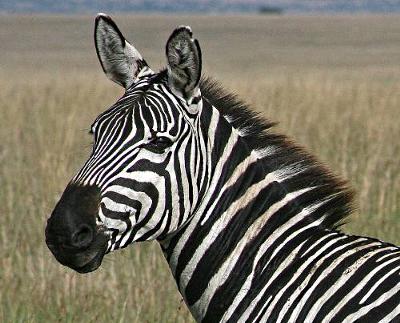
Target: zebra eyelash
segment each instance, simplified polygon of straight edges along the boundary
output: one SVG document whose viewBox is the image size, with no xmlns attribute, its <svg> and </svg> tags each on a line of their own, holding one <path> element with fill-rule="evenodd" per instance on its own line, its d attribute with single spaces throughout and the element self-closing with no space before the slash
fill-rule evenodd
<svg viewBox="0 0 400 323">
<path fill-rule="evenodd" d="M 151 131 L 151 136 L 148 143 L 144 145 L 143 146 L 147 149 L 153 152 L 157 153 L 161 153 L 165 152 L 165 150 L 169 148 L 173 145 L 174 141 L 170 138 L 166 136 L 158 136 L 156 131 Z"/>
<path fill-rule="evenodd" d="M 172 146 L 173 142 L 170 138 L 162 136 L 158 137 L 156 137 L 149 142 L 146 146 L 146 148 L 150 148 L 150 150 L 155 150 L 159 152 L 164 151 L 168 148 Z"/>
</svg>

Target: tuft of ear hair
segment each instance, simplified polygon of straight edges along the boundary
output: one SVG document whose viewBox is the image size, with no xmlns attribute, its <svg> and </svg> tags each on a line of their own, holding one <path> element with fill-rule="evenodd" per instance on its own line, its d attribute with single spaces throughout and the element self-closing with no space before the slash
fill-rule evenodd
<svg viewBox="0 0 400 323">
<path fill-rule="evenodd" d="M 138 51 L 126 40 L 113 20 L 107 15 L 99 12 L 95 20 L 95 29 L 94 36 L 97 55 L 104 71 L 108 78 L 122 86 L 126 89 L 130 87 L 134 82 L 137 76 L 144 67 L 149 67 Z"/>
<path fill-rule="evenodd" d="M 168 83 L 171 90 L 177 95 L 184 98 L 186 100 L 190 100 L 196 93 L 200 80 L 202 63 L 201 58 L 201 50 L 198 41 L 192 38 L 192 32 L 189 26 L 181 26 L 173 31 L 166 44 L 166 53 L 168 64 Z"/>
</svg>

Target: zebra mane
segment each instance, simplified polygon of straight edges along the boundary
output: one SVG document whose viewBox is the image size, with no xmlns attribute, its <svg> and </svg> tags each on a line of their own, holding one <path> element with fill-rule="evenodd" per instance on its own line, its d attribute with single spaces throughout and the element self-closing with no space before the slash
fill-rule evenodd
<svg viewBox="0 0 400 323">
<path fill-rule="evenodd" d="M 200 87 L 203 97 L 221 113 L 241 135 L 250 149 L 257 151 L 266 163 L 266 169 L 274 171 L 278 168 L 291 167 L 297 171 L 294 177 L 284 183 L 288 189 L 294 188 L 298 189 L 319 186 L 313 192 L 312 196 L 300 206 L 305 207 L 311 207 L 319 202 L 325 201 L 321 212 L 312 212 L 310 220 L 322 220 L 320 227 L 328 229 L 336 229 L 345 223 L 345 219 L 352 212 L 353 193 L 346 182 L 336 176 L 303 148 L 291 141 L 287 136 L 273 132 L 271 129 L 276 123 L 269 121 L 250 109 L 248 105 L 238 99 L 236 95 L 226 91 L 215 81 L 209 78 L 201 78 Z"/>
</svg>

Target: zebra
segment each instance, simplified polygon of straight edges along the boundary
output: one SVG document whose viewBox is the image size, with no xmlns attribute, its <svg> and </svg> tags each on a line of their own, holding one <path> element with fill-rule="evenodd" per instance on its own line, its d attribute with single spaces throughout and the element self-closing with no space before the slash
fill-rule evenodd
<svg viewBox="0 0 400 323">
<path fill-rule="evenodd" d="M 90 129 L 94 142 L 90 157 L 69 183 L 48 220 L 45 232 L 48 247 L 58 261 L 80 273 L 94 271 L 100 266 L 105 254 L 139 241 L 157 240 L 170 267 L 180 293 L 197 322 L 400 322 L 400 247 L 372 238 L 348 235 L 340 231 L 340 226 L 352 210 L 353 193 L 346 182 L 340 179 L 302 148 L 271 129 L 274 124 L 260 117 L 234 95 L 227 92 L 215 81 L 201 76 L 202 59 L 200 46 L 189 27 L 181 26 L 173 31 L 166 44 L 167 67 L 158 72 L 153 71 L 135 47 L 126 40 L 113 20 L 105 14 L 98 14 L 95 21 L 95 46 L 101 66 L 108 78 L 125 88 L 125 93 L 116 103 L 96 118 Z"/>
</svg>

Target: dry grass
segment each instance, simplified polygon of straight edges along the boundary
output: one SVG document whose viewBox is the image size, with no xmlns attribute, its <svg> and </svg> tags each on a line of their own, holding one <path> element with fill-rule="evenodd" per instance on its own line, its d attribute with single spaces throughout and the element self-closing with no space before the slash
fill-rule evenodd
<svg viewBox="0 0 400 323">
<path fill-rule="evenodd" d="M 2 180 L 0 212 L 1 218 L 0 278 L 1 282 L 0 307 L 0 322 L 30 321 L 39 322 L 48 321 L 79 322 L 188 322 L 185 308 L 180 309 L 179 297 L 168 268 L 156 245 L 145 245 L 112 255 L 105 260 L 104 267 L 96 273 L 82 276 L 58 265 L 49 253 L 44 242 L 44 232 L 45 220 L 69 179 L 86 157 L 90 149 L 90 139 L 86 129 L 88 122 L 97 113 L 99 103 L 111 102 L 115 93 L 106 94 L 108 88 L 96 85 L 95 78 L 83 76 L 77 81 L 73 78 L 56 79 L 50 76 L 38 82 L 7 82 L 2 78 L 0 85 L 3 90 L 0 96 L 2 111 L 2 121 L 6 127 L 1 127 L 1 163 L 0 176 Z M 17 89 L 26 88 L 24 92 Z"/>
<path fill-rule="evenodd" d="M 43 231 L 46 219 L 66 184 L 87 157 L 90 150 L 90 138 L 87 134 L 87 128 L 98 113 L 114 102 L 122 91 L 107 81 L 101 72 L 92 45 L 92 18 L 56 17 L 3 17 L 0 21 L 1 56 L 0 73 L 0 180 L 0 322 L 190 322 L 190 316 L 182 303 L 166 264 L 156 243 L 137 245 L 108 256 L 100 271 L 82 276 L 58 265 L 45 246 Z M 280 121 L 279 131 L 287 133 L 306 146 L 337 173 L 348 179 L 356 191 L 358 208 L 345 230 L 355 233 L 375 236 L 399 244 L 400 220 L 400 132 L 398 111 L 400 104 L 400 19 L 396 17 L 285 17 L 272 19 L 244 17 L 152 17 L 120 17 L 119 21 L 123 29 L 142 51 L 150 63 L 159 67 L 163 61 L 163 46 L 170 29 L 181 23 L 190 23 L 203 44 L 206 71 L 215 75 L 229 88 L 233 89 L 271 119 Z"/>
</svg>

